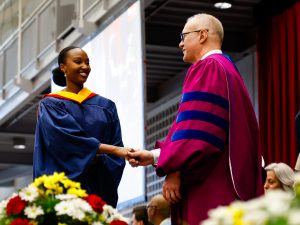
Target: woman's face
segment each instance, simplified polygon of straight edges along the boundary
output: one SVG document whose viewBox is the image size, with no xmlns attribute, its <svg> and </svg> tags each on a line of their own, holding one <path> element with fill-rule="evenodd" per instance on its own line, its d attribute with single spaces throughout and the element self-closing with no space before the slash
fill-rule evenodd
<svg viewBox="0 0 300 225">
<path fill-rule="evenodd" d="M 86 52 L 79 48 L 76 48 L 69 50 L 66 55 L 65 62 L 60 65 L 61 70 L 65 73 L 67 81 L 67 86 L 72 85 L 79 86 L 83 86 L 83 85 L 86 81 L 91 70 L 89 62 L 89 59 L 86 53 Z"/>
<path fill-rule="evenodd" d="M 266 180 L 264 186 L 265 192 L 269 190 L 278 189 L 282 189 L 282 187 L 281 183 L 276 176 L 274 171 L 273 170 L 269 170 L 268 172 L 267 170 L 267 175 Z"/>
</svg>

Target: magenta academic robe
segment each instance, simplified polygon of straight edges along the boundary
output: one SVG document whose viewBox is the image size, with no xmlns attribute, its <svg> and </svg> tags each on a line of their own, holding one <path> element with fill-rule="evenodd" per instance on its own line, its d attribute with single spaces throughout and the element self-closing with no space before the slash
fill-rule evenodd
<svg viewBox="0 0 300 225">
<path fill-rule="evenodd" d="M 208 210 L 221 205 L 226 205 L 236 199 L 248 200 L 262 194 L 261 163 L 261 152 L 257 120 L 246 88 L 235 66 L 228 58 L 221 54 L 213 54 L 197 62 L 190 67 L 185 78 L 182 94 L 182 98 L 176 118 L 165 141 L 157 144 L 161 151 L 156 171 L 160 177 L 176 171 L 181 171 L 181 190 L 182 200 L 177 204 L 172 205 L 172 225 L 180 224 L 199 225 L 199 222 L 206 218 Z"/>
</svg>

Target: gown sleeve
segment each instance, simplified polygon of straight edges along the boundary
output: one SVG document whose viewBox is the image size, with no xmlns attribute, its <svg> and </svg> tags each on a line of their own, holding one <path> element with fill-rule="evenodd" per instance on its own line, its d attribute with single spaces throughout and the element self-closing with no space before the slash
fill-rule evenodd
<svg viewBox="0 0 300 225">
<path fill-rule="evenodd" d="M 157 147 L 161 147 L 161 151 L 156 170 L 158 176 L 163 176 L 176 171 L 181 171 L 182 179 L 182 183 L 199 182 L 205 178 L 215 166 L 223 153 L 225 148 L 228 136 L 229 106 L 226 74 L 222 66 L 216 61 L 210 59 L 202 62 L 196 66 L 192 66 L 189 70 L 186 77 L 183 89 L 182 98 L 176 118 L 169 132 L 165 142 L 159 143 Z"/>
<path fill-rule="evenodd" d="M 80 182 L 81 177 L 85 175 L 85 172 L 94 160 L 99 147 L 100 141 L 93 137 L 88 136 L 87 134 L 76 121 L 73 116 L 66 111 L 62 104 L 53 104 L 46 98 L 40 101 L 36 131 L 34 162 L 34 178 L 46 174 L 50 174 L 56 171 L 58 172 L 63 171 L 68 175 L 70 179 L 79 180 Z"/>
<path fill-rule="evenodd" d="M 108 169 L 110 170 L 110 174 L 112 178 L 114 181 L 115 186 L 118 187 L 119 183 L 120 183 L 123 172 L 123 170 L 125 166 L 125 160 L 124 158 L 108 154 L 100 154 L 106 158 Z M 119 120 L 116 106 L 113 104 L 111 112 L 112 112 L 112 124 L 110 128 L 111 130 L 111 138 L 109 143 L 106 144 L 112 144 L 111 145 L 123 147 L 120 122 Z"/>
<path fill-rule="evenodd" d="M 89 184 L 87 188 L 90 193 L 94 193 L 99 195 L 110 205 L 116 207 L 118 199 L 118 194 L 117 190 L 122 177 L 123 172 L 125 165 L 125 160 L 121 157 L 116 156 L 108 154 L 98 154 L 97 157 L 96 163 L 92 165 L 88 172 L 87 183 Z M 115 104 L 110 107 L 111 123 L 106 132 L 110 136 L 105 140 L 105 144 L 109 144 L 117 146 L 123 146 L 122 138 L 121 133 L 121 128 Z M 97 187 L 90 190 L 89 187 Z M 105 184 L 102 183 L 105 182 Z"/>
</svg>

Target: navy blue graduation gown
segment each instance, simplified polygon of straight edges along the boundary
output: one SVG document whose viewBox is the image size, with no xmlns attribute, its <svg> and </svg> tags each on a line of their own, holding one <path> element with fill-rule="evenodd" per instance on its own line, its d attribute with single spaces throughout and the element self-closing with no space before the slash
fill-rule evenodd
<svg viewBox="0 0 300 225">
<path fill-rule="evenodd" d="M 51 94 L 42 99 L 39 104 L 34 153 L 33 174 L 35 178 L 45 174 L 52 174 L 55 172 L 65 172 L 70 179 L 81 182 L 82 188 L 86 189 L 89 194 L 96 194 L 102 197 L 109 205 L 116 206 L 118 198 L 117 190 L 125 165 L 125 161 L 123 158 L 106 154 L 96 155 L 101 143 L 119 146 L 123 146 L 121 134 L 121 129 L 115 104 L 110 100 L 90 92 L 90 93 L 77 101 L 76 94 L 71 93 L 71 99 L 57 94 Z M 88 93 L 88 89 L 84 88 L 83 92 Z M 72 99 L 72 94 L 76 97 Z"/>
</svg>

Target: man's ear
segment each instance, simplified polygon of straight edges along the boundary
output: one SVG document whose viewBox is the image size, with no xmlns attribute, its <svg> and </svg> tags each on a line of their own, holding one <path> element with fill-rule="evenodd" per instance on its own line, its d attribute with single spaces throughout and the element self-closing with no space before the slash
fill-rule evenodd
<svg viewBox="0 0 300 225">
<path fill-rule="evenodd" d="M 152 207 L 148 212 L 152 218 L 155 216 L 156 212 L 157 208 L 156 210 L 156 207 Z M 149 219 L 149 216 L 148 217 Z"/>
<path fill-rule="evenodd" d="M 201 44 L 205 42 L 207 40 L 208 36 L 208 32 L 204 31 L 206 30 L 201 30 L 199 33 L 199 41 Z"/>
</svg>

